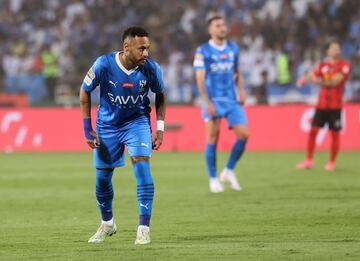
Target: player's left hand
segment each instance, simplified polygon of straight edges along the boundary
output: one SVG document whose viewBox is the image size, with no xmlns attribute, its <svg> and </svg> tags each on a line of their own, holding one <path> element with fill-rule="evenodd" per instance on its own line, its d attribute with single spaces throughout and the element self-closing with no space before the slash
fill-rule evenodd
<svg viewBox="0 0 360 261">
<path fill-rule="evenodd" d="M 152 145 L 152 149 L 157 150 L 159 149 L 162 144 L 163 140 L 163 131 L 157 131 L 154 137 L 153 136 Z"/>
<path fill-rule="evenodd" d="M 90 139 L 86 138 L 86 142 L 91 149 L 94 149 L 100 147 L 100 140 L 96 132 L 95 131 L 91 131 L 90 134 L 93 137 Z"/>
<path fill-rule="evenodd" d="M 244 89 L 240 89 L 239 92 L 239 103 L 242 105 L 244 105 L 247 97 L 246 92 Z"/>
</svg>

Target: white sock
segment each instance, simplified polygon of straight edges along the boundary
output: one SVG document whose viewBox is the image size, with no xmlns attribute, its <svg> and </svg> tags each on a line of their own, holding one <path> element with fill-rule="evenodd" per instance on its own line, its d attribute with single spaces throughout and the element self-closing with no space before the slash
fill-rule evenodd
<svg viewBox="0 0 360 261">
<path fill-rule="evenodd" d="M 138 228 L 144 228 L 148 230 L 151 228 L 148 226 L 143 225 L 139 225 Z"/>
<path fill-rule="evenodd" d="M 105 221 L 102 220 L 102 223 L 105 224 L 109 226 L 113 226 L 114 222 L 113 217 L 111 220 Z"/>
</svg>

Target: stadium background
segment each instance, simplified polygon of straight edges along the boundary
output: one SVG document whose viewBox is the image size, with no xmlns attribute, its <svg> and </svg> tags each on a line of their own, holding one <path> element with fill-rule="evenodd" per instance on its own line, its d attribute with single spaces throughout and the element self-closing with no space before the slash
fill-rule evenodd
<svg viewBox="0 0 360 261">
<path fill-rule="evenodd" d="M 360 6 L 357 0 L 162 0 L 143 1 L 139 0 L 2 0 L 0 7 L 0 260 L 234 260 L 360 260 L 359 216 L 360 171 Z M 141 249 L 133 245 L 138 219 L 135 182 L 130 164 L 117 170 L 113 178 L 115 190 L 114 211 L 118 228 L 118 234 L 100 246 L 86 243 L 98 225 L 99 217 L 94 190 L 95 178 L 91 152 L 84 142 L 81 116 L 78 103 L 78 91 L 86 72 L 98 55 L 119 49 L 122 29 L 134 24 L 144 26 L 152 35 L 152 56 L 162 64 L 169 103 L 166 120 L 165 142 L 160 152 L 154 153 L 151 162 L 156 188 L 151 230 L 152 244 Z M 196 46 L 207 39 L 205 20 L 214 12 L 223 13 L 229 25 L 231 38 L 241 45 L 241 64 L 249 97 L 245 108 L 249 119 L 250 136 L 248 150 L 235 169 L 244 191 L 237 193 L 227 190 L 220 195 L 209 194 L 203 151 L 205 140 L 199 105 L 199 96 L 194 84 L 192 61 Z M 316 153 L 314 170 L 303 172 L 295 169 L 295 164 L 304 157 L 307 133 L 319 89 L 313 85 L 298 90 L 293 84 L 298 75 L 311 69 L 323 56 L 325 43 L 333 37 L 340 39 L 344 56 L 352 62 L 352 75 L 345 92 L 344 127 L 336 172 L 328 173 L 323 168 L 328 157 L 328 151 Z M 223 121 L 217 161 L 219 169 L 226 164 L 229 149 L 234 139 Z M 322 131 L 317 142 L 322 150 L 329 148 L 329 138 Z M 99 94 L 94 93 L 95 104 Z"/>
<path fill-rule="evenodd" d="M 344 57 L 353 63 L 352 76 L 346 87 L 345 101 L 353 105 L 345 107 L 343 139 L 342 147 L 348 150 L 360 149 L 358 107 L 356 103 L 360 102 L 360 9 L 357 1 L 347 0 L 334 1 L 296 0 L 212 1 L 208 0 L 186 1 L 122 1 L 34 0 L 0 1 L 0 57 L 1 61 L 0 80 L 0 105 L 4 107 L 0 111 L 1 136 L 0 149 L 4 151 L 25 150 L 53 151 L 86 150 L 86 146 L 82 141 L 81 118 L 77 110 L 64 110 L 60 108 L 78 108 L 78 91 L 86 72 L 98 55 L 120 49 L 122 31 L 127 26 L 137 24 L 149 29 L 152 40 L 152 55 L 162 66 L 168 102 L 178 106 L 169 108 L 167 119 L 167 131 L 163 150 L 202 150 L 204 133 L 199 111 L 200 99 L 194 80 L 192 61 L 196 46 L 207 40 L 206 18 L 215 13 L 223 14 L 229 26 L 229 36 L 241 46 L 241 66 L 248 94 L 247 110 L 250 120 L 251 137 L 248 148 L 260 150 L 298 150 L 304 148 L 312 110 L 304 106 L 316 103 L 319 87 L 309 85 L 301 89 L 296 88 L 294 82 L 298 76 L 309 70 L 324 57 L 325 43 L 334 37 L 340 39 Z M 232 140 L 224 122 L 222 133 L 226 133 L 218 145 L 221 150 L 229 150 Z M 317 142 L 323 150 L 330 142 L 322 134 Z M 45 112 L 37 108 L 51 107 L 59 108 Z M 63 119 L 67 119 L 72 122 L 64 129 Z M 99 98 L 96 91 L 92 99 L 95 105 Z"/>
</svg>

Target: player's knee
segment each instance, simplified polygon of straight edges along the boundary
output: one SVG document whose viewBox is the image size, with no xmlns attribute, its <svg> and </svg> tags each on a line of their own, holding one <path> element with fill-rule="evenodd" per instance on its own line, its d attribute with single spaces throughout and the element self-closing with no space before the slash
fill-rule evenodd
<svg viewBox="0 0 360 261">
<path fill-rule="evenodd" d="M 106 190 L 110 189 L 112 185 L 111 184 L 111 180 L 114 168 L 97 168 L 96 171 L 96 185 L 97 191 Z"/>
<path fill-rule="evenodd" d="M 248 139 L 249 138 L 249 134 L 248 130 L 244 130 L 240 132 L 239 132 L 237 136 L 239 136 L 236 138 L 243 139 Z"/>
<path fill-rule="evenodd" d="M 148 162 L 150 158 L 151 157 L 145 156 L 132 156 L 131 159 L 132 164 L 134 164 L 140 162 Z"/>
<path fill-rule="evenodd" d="M 218 140 L 219 135 L 217 134 L 219 133 L 210 133 L 212 134 L 208 134 L 207 137 L 207 143 L 214 144 L 216 144 Z"/>
<path fill-rule="evenodd" d="M 217 144 L 217 138 L 208 138 L 207 141 L 208 144 Z"/>
</svg>

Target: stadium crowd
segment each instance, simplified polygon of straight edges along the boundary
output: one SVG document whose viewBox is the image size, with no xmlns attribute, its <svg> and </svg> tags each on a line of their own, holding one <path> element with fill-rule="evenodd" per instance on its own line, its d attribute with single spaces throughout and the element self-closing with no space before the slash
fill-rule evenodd
<svg viewBox="0 0 360 261">
<path fill-rule="evenodd" d="M 43 101 L 60 102 L 77 98 L 78 91 L 89 64 L 101 54 L 120 49 L 122 30 L 130 25 L 141 25 L 149 30 L 152 40 L 152 56 L 162 65 L 169 102 L 194 104 L 198 102 L 198 93 L 195 85 L 192 64 L 195 47 L 208 39 L 205 20 L 214 13 L 220 13 L 226 18 L 229 26 L 231 39 L 238 42 L 241 47 L 241 67 L 250 96 L 249 103 L 311 102 L 317 96 L 318 88 L 309 86 L 299 91 L 294 85 L 295 79 L 301 74 L 309 70 L 322 59 L 325 43 L 334 37 L 341 41 L 343 56 L 352 62 L 352 75 L 346 90 L 345 96 L 348 101 L 360 102 L 360 6 L 356 0 L 195 0 L 154 0 L 150 1 L 132 0 L 9 0 L 0 2 L 0 92 L 11 94 L 16 93 L 27 93 L 31 104 L 35 104 Z"/>
</svg>

